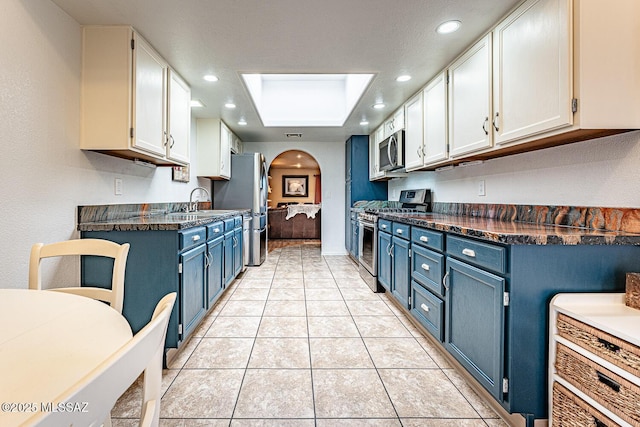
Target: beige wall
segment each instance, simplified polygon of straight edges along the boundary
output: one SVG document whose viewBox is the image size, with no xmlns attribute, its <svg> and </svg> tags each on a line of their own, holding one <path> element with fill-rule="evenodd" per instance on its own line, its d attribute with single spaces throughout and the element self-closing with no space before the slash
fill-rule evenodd
<svg viewBox="0 0 640 427">
<path fill-rule="evenodd" d="M 314 175 L 320 175 L 320 169 L 303 169 L 293 168 L 291 169 L 271 169 L 268 174 L 272 177 L 269 181 L 271 188 L 271 192 L 269 195 L 270 207 L 276 207 L 279 202 L 298 203 L 313 203 L 315 196 L 315 189 L 316 185 Z M 309 185 L 308 190 L 308 197 L 282 197 L 282 179 L 283 175 L 293 175 L 300 176 L 304 175 L 308 176 L 308 181 Z"/>
</svg>

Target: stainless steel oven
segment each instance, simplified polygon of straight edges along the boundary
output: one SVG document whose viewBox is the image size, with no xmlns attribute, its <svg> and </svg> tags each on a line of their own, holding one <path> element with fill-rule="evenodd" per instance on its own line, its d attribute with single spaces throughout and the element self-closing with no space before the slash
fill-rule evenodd
<svg viewBox="0 0 640 427">
<path fill-rule="evenodd" d="M 361 277 L 374 292 L 379 292 L 381 289 L 377 282 L 377 244 L 378 240 L 377 221 L 377 215 L 370 213 L 362 212 L 358 214 L 359 240 L 359 249 L 358 253 L 359 267 L 359 273 Z"/>
</svg>

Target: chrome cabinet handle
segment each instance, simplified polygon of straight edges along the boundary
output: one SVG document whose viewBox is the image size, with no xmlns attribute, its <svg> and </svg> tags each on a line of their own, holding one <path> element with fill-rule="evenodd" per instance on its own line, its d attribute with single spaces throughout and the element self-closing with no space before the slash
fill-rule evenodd
<svg viewBox="0 0 640 427">
<path fill-rule="evenodd" d="M 388 254 L 392 257 L 394 257 L 394 253 L 393 252 L 395 245 L 392 244 L 390 248 L 390 253 Z"/>
<path fill-rule="evenodd" d="M 428 237 L 426 236 L 420 236 L 419 240 L 423 242 L 428 242 Z"/>
<path fill-rule="evenodd" d="M 423 263 L 421 266 L 421 268 L 425 270 L 425 271 L 429 271 L 430 270 L 430 266 L 426 264 Z"/>
<path fill-rule="evenodd" d="M 200 240 L 201 238 L 201 236 L 199 235 L 195 235 L 192 237 L 192 241 L 195 242 Z"/>
<path fill-rule="evenodd" d="M 420 307 L 422 307 L 420 308 L 426 312 L 429 312 L 430 310 L 428 306 L 426 304 L 422 303 Z"/>
<path fill-rule="evenodd" d="M 471 257 L 475 257 L 476 255 L 475 251 L 471 249 L 467 248 L 465 248 L 462 250 L 462 254 Z"/>
<path fill-rule="evenodd" d="M 391 244 L 389 243 L 386 248 L 385 250 L 387 254 L 388 255 L 390 256 L 391 255 L 391 251 L 390 250 Z"/>
<path fill-rule="evenodd" d="M 218 228 L 216 228 L 212 231 L 215 233 L 219 233 L 220 231 L 220 229 Z"/>
<path fill-rule="evenodd" d="M 488 115 L 484 120 L 482 128 L 486 136 L 487 134 L 488 136 L 488 132 L 486 128 L 486 124 L 488 123 L 489 119 Z"/>
<path fill-rule="evenodd" d="M 398 229 L 395 231 L 399 234 L 402 234 L 403 230 L 402 229 Z"/>
<path fill-rule="evenodd" d="M 163 131 L 164 139 L 163 146 L 166 147 L 168 143 L 168 136 L 166 131 Z"/>
<path fill-rule="evenodd" d="M 445 288 L 445 292 L 448 291 L 449 287 L 449 285 L 447 283 L 447 277 L 449 276 L 449 272 L 447 270 L 447 272 L 444 276 L 442 280 L 443 287 Z"/>
<path fill-rule="evenodd" d="M 496 112 L 495 117 L 492 123 L 494 128 L 497 132 L 499 131 L 499 127 L 497 126 L 497 122 L 499 118 L 499 112 Z"/>
<path fill-rule="evenodd" d="M 175 143 L 175 141 L 172 135 L 169 135 L 169 140 L 170 138 L 171 143 L 169 147 L 169 148 L 173 148 L 173 147 Z"/>
<path fill-rule="evenodd" d="M 210 267 L 212 263 L 211 262 L 211 256 L 210 252 L 206 252 L 205 255 L 205 265 L 206 267 Z"/>
<path fill-rule="evenodd" d="M 381 228 L 384 229 L 388 228 L 387 227 L 386 224 L 381 224 Z"/>
</svg>

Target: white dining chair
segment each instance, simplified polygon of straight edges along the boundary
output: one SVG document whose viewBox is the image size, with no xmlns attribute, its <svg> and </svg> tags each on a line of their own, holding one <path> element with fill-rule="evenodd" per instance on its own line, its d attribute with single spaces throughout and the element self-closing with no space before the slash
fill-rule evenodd
<svg viewBox="0 0 640 427">
<path fill-rule="evenodd" d="M 27 424 L 41 426 L 91 426 L 110 425 L 110 413 L 119 397 L 133 384 L 140 374 L 144 371 L 142 408 L 138 426 L 155 427 L 159 424 L 163 355 L 167 327 L 177 294 L 173 292 L 162 298 L 155 308 L 151 321 L 136 334 L 130 341 L 81 380 L 73 387 L 58 397 L 54 403 L 63 402 L 83 405 L 86 401 L 86 407 L 78 407 L 86 411 L 71 411 L 40 413 L 31 418 Z"/>
<path fill-rule="evenodd" d="M 76 239 L 47 244 L 39 243 L 32 245 L 29 268 L 29 289 L 42 289 L 41 268 L 41 259 L 54 257 L 92 255 L 113 258 L 113 268 L 111 282 L 111 289 L 87 286 L 53 288 L 49 290 L 71 293 L 92 298 L 109 303 L 112 308 L 122 313 L 124 298 L 124 280 L 126 263 L 130 245 L 128 243 L 118 244 L 107 240 L 97 239 Z"/>
</svg>

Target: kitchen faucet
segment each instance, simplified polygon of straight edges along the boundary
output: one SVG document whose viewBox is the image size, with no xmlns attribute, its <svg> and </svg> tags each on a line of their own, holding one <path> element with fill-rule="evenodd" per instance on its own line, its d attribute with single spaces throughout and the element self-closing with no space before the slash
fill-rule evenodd
<svg viewBox="0 0 640 427">
<path fill-rule="evenodd" d="M 193 197 L 194 193 L 198 190 L 204 191 L 208 197 L 208 201 L 212 201 L 211 198 L 209 191 L 206 188 L 202 187 L 196 187 L 191 191 L 188 210 L 191 212 L 194 212 L 198 210 L 198 201 L 193 201 Z"/>
</svg>

